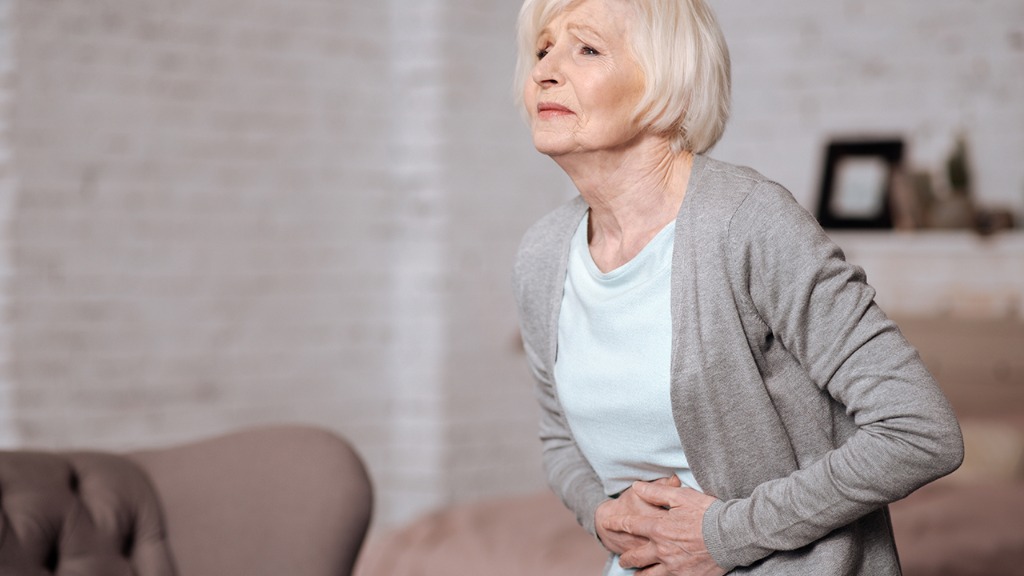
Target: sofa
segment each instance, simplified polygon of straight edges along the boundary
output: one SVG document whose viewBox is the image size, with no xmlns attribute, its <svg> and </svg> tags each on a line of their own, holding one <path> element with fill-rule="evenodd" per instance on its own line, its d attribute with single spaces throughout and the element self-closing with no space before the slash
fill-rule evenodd
<svg viewBox="0 0 1024 576">
<path fill-rule="evenodd" d="M 372 487 L 362 460 L 349 443 L 332 433 L 315 427 L 287 425 L 247 429 L 183 445 L 125 453 L 79 451 L 67 452 L 22 450 L 0 452 L 0 574 L 15 576 L 57 575 L 76 576 L 349 576 L 371 520 Z"/>
<path fill-rule="evenodd" d="M 918 350 L 957 410 L 965 436 L 966 454 L 963 466 L 951 475 L 921 489 L 891 506 L 892 523 L 905 576 L 1024 576 L 1024 321 L 1018 318 L 986 319 L 938 317 L 897 319 L 902 331 Z M 607 554 L 550 492 L 543 490 L 456 504 L 373 535 L 356 569 L 356 576 L 468 576 L 482 574 L 493 576 L 594 576 L 600 574 Z"/>
</svg>

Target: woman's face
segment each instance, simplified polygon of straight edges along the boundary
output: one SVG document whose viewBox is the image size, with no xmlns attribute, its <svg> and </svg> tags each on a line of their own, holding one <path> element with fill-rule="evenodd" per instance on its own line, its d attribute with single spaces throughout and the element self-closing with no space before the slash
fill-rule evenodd
<svg viewBox="0 0 1024 576">
<path fill-rule="evenodd" d="M 537 60 L 524 90 L 524 101 L 530 120 L 535 147 L 541 152 L 554 157 L 572 153 L 626 148 L 641 132 L 633 114 L 644 89 L 643 75 L 629 47 L 629 28 L 634 18 L 632 10 L 624 3 L 614 0 L 582 0 L 556 16 L 541 32 L 536 44 Z"/>
</svg>

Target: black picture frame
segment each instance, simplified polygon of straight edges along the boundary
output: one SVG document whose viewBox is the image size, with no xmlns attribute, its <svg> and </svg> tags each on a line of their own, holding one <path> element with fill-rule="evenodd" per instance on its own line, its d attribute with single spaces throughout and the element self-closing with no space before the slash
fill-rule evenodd
<svg viewBox="0 0 1024 576">
<path fill-rule="evenodd" d="M 903 160 L 904 144 L 900 138 L 871 140 L 836 140 L 829 143 L 827 147 L 818 205 L 817 218 L 822 227 L 833 229 L 893 229 L 893 205 L 894 182 Z"/>
</svg>

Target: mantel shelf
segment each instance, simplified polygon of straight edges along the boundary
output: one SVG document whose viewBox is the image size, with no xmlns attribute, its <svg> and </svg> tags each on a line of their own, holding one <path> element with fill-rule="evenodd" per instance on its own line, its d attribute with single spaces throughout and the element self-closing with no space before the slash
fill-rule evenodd
<svg viewBox="0 0 1024 576">
<path fill-rule="evenodd" d="M 875 231 L 827 230 L 829 236 L 845 250 L 912 250 L 939 251 L 943 252 L 952 251 L 959 253 L 967 251 L 1001 251 L 1006 250 L 1018 254 L 1024 251 L 1024 230 L 1015 229 L 1011 231 L 1005 231 L 985 236 L 969 230 Z"/>
</svg>

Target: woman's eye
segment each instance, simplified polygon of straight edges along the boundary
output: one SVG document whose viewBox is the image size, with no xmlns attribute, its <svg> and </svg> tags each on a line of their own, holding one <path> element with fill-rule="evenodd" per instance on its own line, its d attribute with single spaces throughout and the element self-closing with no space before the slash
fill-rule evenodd
<svg viewBox="0 0 1024 576">
<path fill-rule="evenodd" d="M 588 46 L 583 46 L 581 49 L 581 53 L 585 55 L 599 55 L 598 51 Z"/>
<path fill-rule="evenodd" d="M 548 53 L 548 49 L 546 48 L 542 48 L 537 51 L 536 54 L 537 59 L 540 60 L 544 58 Z"/>
</svg>

